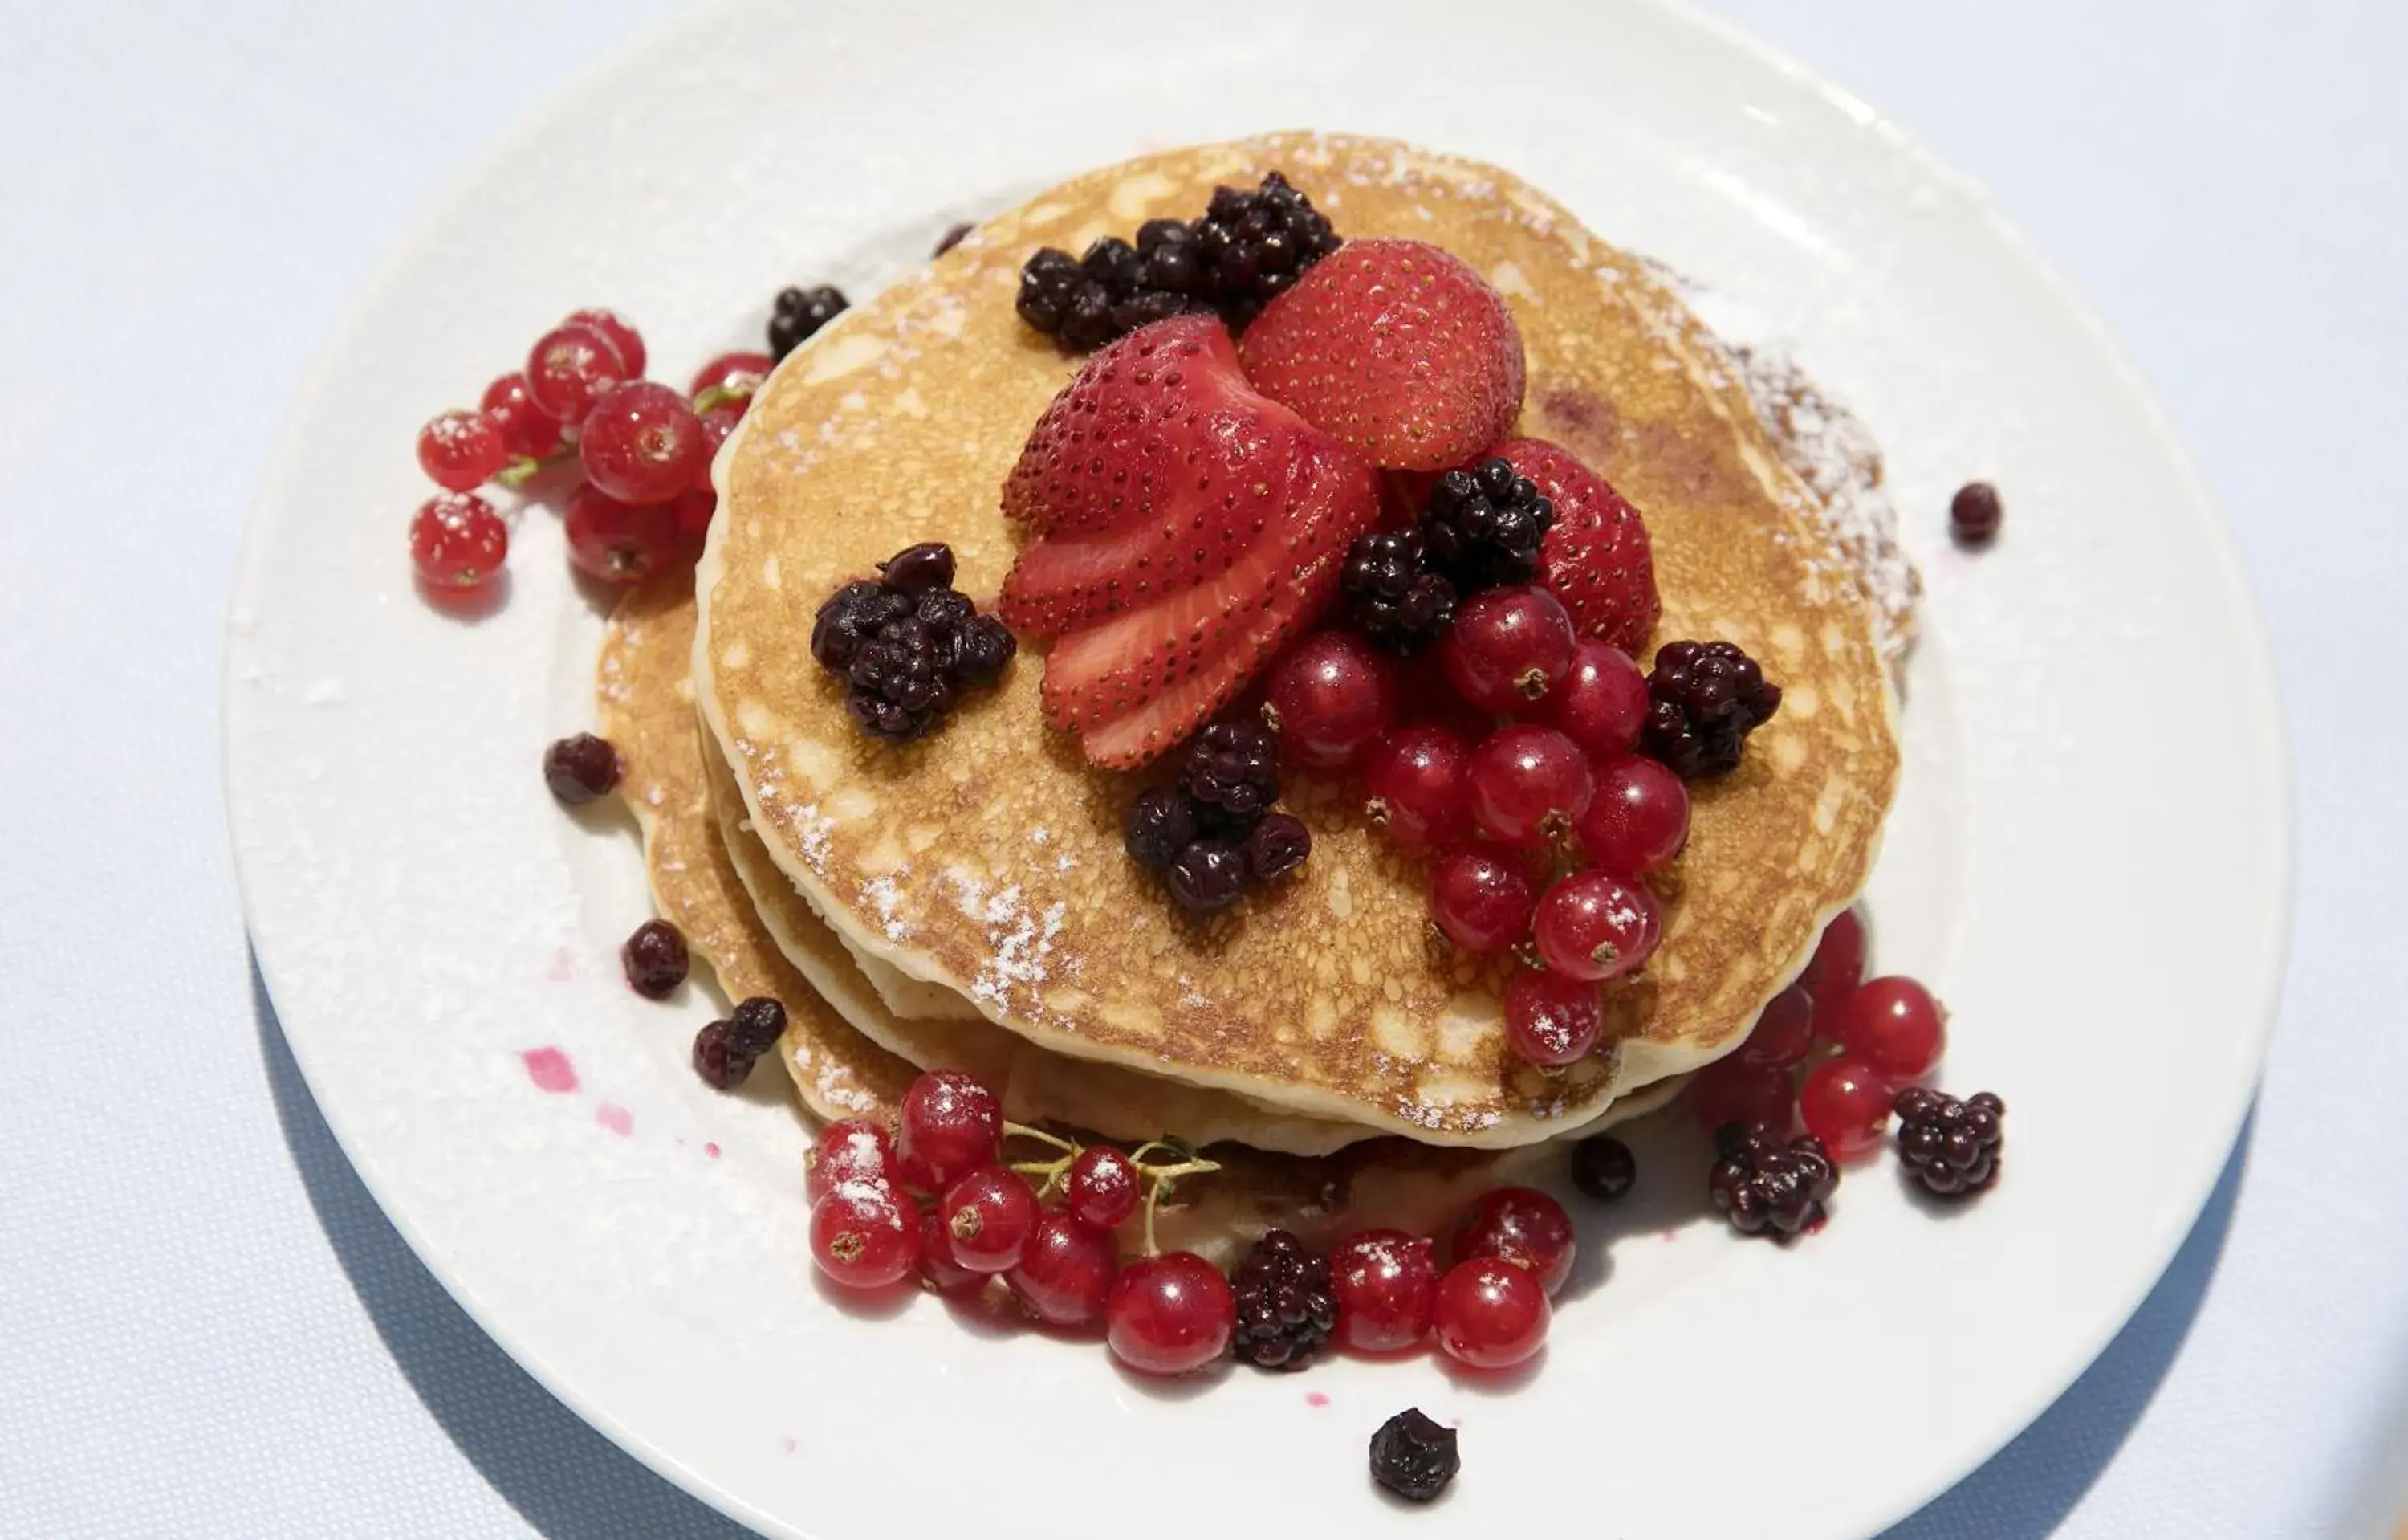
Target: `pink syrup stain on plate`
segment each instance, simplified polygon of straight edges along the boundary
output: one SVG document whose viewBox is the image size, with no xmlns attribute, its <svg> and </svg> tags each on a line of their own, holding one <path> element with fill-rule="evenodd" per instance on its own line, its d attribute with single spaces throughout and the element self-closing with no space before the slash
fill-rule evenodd
<svg viewBox="0 0 2408 1540">
<path fill-rule="evenodd" d="M 781 1449 L 785 1454 L 792 1455 L 797 1451 L 798 1444 L 795 1437 L 788 1435 L 781 1439 Z"/>
<path fill-rule="evenodd" d="M 626 1108 L 611 1103 L 605 1103 L 596 1108 L 595 1121 L 609 1131 L 622 1137 L 627 1137 L 632 1133 L 633 1120 L 632 1115 Z"/>
<path fill-rule="evenodd" d="M 577 969 L 576 957 L 565 946 L 555 946 L 545 970 L 545 976 L 550 983 L 569 983 L 576 975 Z"/>
<path fill-rule="evenodd" d="M 520 1057 L 529 1079 L 538 1089 L 553 1094 L 564 1094 L 577 1091 L 580 1083 L 576 1071 L 567 1055 L 555 1045 L 521 1051 Z"/>
<path fill-rule="evenodd" d="M 1329 1396 L 1317 1390 L 1307 1393 L 1304 1399 L 1307 1406 L 1317 1409 L 1327 1407 L 1330 1403 Z"/>
<path fill-rule="evenodd" d="M 707 1142 L 702 1148 L 706 1157 L 714 1160 L 720 1159 L 722 1155 L 721 1146 L 715 1142 Z"/>
</svg>

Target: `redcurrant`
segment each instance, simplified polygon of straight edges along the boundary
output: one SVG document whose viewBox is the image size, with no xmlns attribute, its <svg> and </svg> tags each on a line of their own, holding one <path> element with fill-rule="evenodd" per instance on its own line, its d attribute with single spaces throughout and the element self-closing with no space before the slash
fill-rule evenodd
<svg viewBox="0 0 2408 1540">
<path fill-rule="evenodd" d="M 1458 1262 L 1474 1257 L 1494 1257 L 1528 1268 L 1551 1298 L 1570 1277 L 1578 1246 L 1570 1220 L 1561 1204 L 1549 1194 L 1529 1187 L 1509 1187 L 1483 1192 L 1458 1222 L 1453 1236 L 1452 1252 Z"/>
<path fill-rule="evenodd" d="M 910 1203 L 889 1185 L 872 1182 L 844 1182 L 812 1205 L 809 1239 L 815 1262 L 833 1281 L 847 1288 L 866 1289 L 887 1287 L 912 1271 L 919 1259 L 922 1235 L 921 1218 Z"/>
<path fill-rule="evenodd" d="M 882 1182 L 899 1185 L 900 1174 L 895 1161 L 892 1140 L 884 1127 L 867 1119 L 843 1119 L 825 1124 L 805 1159 L 807 1200 L 814 1203 L 836 1187 L 848 1182 Z"/>
<path fill-rule="evenodd" d="M 1643 966 L 1662 938 L 1661 908 L 1654 894 L 1641 884 L 1594 869 L 1564 879 L 1550 888 L 1538 903 L 1531 931 L 1541 957 L 1552 970 L 1574 979 L 1599 981 L 1627 975 Z"/>
<path fill-rule="evenodd" d="M 468 589 L 481 586 L 499 572 L 507 558 L 509 535 L 506 524 L 486 501 L 472 495 L 447 491 L 426 501 L 413 515 L 408 531 L 411 555 L 417 576 L 433 589 Z"/>
<path fill-rule="evenodd" d="M 1454 847 L 1439 858 L 1432 871 L 1430 901 L 1433 919 L 1449 938 L 1474 953 L 1494 953 L 1513 945 L 1528 935 L 1535 897 L 1530 879 L 1513 854 L 1488 846 L 1469 844 Z"/>
<path fill-rule="evenodd" d="M 1597 767 L 1595 794 L 1577 826 L 1582 844 L 1591 862 L 1609 871 L 1635 876 L 1658 869 L 1681 854 L 1688 834 L 1690 805 L 1682 779 L 1656 759 L 1626 754 Z"/>
<path fill-rule="evenodd" d="M 1843 999 L 1837 1009 L 1834 1034 L 1844 1052 L 1861 1059 L 1894 1087 L 1909 1083 L 1930 1072 L 1944 1051 L 1945 1011 L 1921 984 L 1904 976 L 1885 976 L 1865 981 Z"/>
<path fill-rule="evenodd" d="M 1834 1158 L 1844 1160 L 1860 1157 L 1878 1147 L 1885 1133 L 1894 1093 L 1892 1086 L 1872 1066 L 1845 1054 L 1819 1064 L 1807 1075 L 1799 1096 L 1799 1114 L 1807 1132 L 1822 1140 Z"/>
<path fill-rule="evenodd" d="M 1687 1094 L 1699 1124 L 1710 1131 L 1727 1124 L 1769 1128 L 1777 1136 L 1786 1136 L 1795 1117 L 1796 1089 L 1789 1070 L 1745 1062 L 1737 1053 L 1712 1063 L 1692 1080 Z"/>
<path fill-rule="evenodd" d="M 640 335 L 634 326 L 613 310 L 598 306 L 573 310 L 566 319 L 564 324 L 578 324 L 591 326 L 609 338 L 623 365 L 624 380 L 638 380 L 643 378 L 647 362 L 646 347 Z"/>
<path fill-rule="evenodd" d="M 572 496 L 564 521 L 570 560 L 580 570 L 606 583 L 630 585 L 679 560 L 685 545 L 679 512 L 673 505 L 630 506 L 588 484 L 580 486 Z"/>
<path fill-rule="evenodd" d="M 529 398 L 524 372 L 514 371 L 495 379 L 488 387 L 480 402 L 480 410 L 502 435 L 509 453 L 542 461 L 558 453 L 562 446 L 562 425 L 539 411 Z"/>
<path fill-rule="evenodd" d="M 748 398 L 757 391 L 774 367 L 774 362 L 767 354 L 738 352 L 721 354 L 704 366 L 693 378 L 689 393 L 698 400 L 706 392 L 716 390 L 727 396 Z M 743 410 L 741 401 L 730 401 L 739 410 Z"/>
<path fill-rule="evenodd" d="M 1111 1234 L 1082 1225 L 1061 1209 L 1044 1211 L 1026 1243 L 1021 1261 L 1004 1275 L 1008 1286 L 1032 1317 L 1056 1327 L 1077 1327 L 1092 1322 L 1104 1312 L 1118 1265 L 1116 1245 Z"/>
<path fill-rule="evenodd" d="M 1473 751 L 1468 772 L 1470 808 L 1475 828 L 1500 842 L 1526 848 L 1537 848 L 1566 838 L 1593 798 L 1594 781 L 1587 760 L 1569 737 L 1552 727 L 1519 723 L 1498 730 Z"/>
<path fill-rule="evenodd" d="M 609 388 L 631 377 L 609 336 L 595 327 L 569 322 L 542 336 L 531 349 L 524 373 L 528 398 L 535 409 L 560 425 L 572 426 L 580 423 L 595 399 Z"/>
<path fill-rule="evenodd" d="M 1471 705 L 1496 712 L 1531 709 L 1570 672 L 1577 639 L 1570 618 L 1555 596 L 1540 587 L 1489 589 L 1464 602 L 1439 650 L 1441 666 L 1457 693 Z"/>
<path fill-rule="evenodd" d="M 1594 760 L 1601 762 L 1630 752 L 1637 741 L 1651 704 L 1645 676 L 1629 655 L 1602 640 L 1587 640 L 1577 644 L 1570 672 L 1542 703 L 1541 719 L 1567 734 Z"/>
<path fill-rule="evenodd" d="M 1457 1262 L 1439 1281 L 1433 1306 L 1433 1325 L 1440 1350 L 1468 1367 L 1483 1370 L 1505 1369 L 1527 1360 L 1543 1345 L 1551 1312 L 1543 1287 L 1528 1269 L 1500 1258 L 1483 1256 Z"/>
<path fill-rule="evenodd" d="M 1098 1144 L 1082 1149 L 1070 1164 L 1066 1178 L 1064 1206 L 1073 1218 L 1092 1229 L 1108 1232 L 1113 1231 L 1136 1214 L 1142 1199 L 1141 1175 L 1125 1153 L 1113 1146 Z"/>
<path fill-rule="evenodd" d="M 582 466 L 592 484 L 623 502 L 642 505 L 666 502 L 694 486 L 709 463 L 710 452 L 701 422 L 682 396 L 667 386 L 650 381 L 635 381 L 613 386 L 596 399 L 582 421 L 579 448 Z"/>
<path fill-rule="evenodd" d="M 1371 748 L 1362 765 L 1367 820 L 1402 847 L 1423 850 L 1456 841 L 1466 832 L 1469 819 L 1468 771 L 1470 750 L 1463 738 L 1435 724 L 1401 727 Z"/>
<path fill-rule="evenodd" d="M 940 1192 L 972 1169 L 996 1162 L 1000 1146 L 1002 1117 L 996 1094 L 969 1075 L 957 1072 L 935 1072 L 922 1074 L 907 1088 L 900 1101 L 896 1146 L 897 1163 L 907 1185 L 922 1191 Z"/>
<path fill-rule="evenodd" d="M 1585 1058 L 1595 1047 L 1602 1031 L 1603 1018 L 1597 984 L 1571 979 L 1547 970 L 1526 970 L 1515 976 L 1505 991 L 1503 1009 L 1508 1046 L 1522 1059 L 1541 1069 L 1560 1069 Z"/>
<path fill-rule="evenodd" d="M 1825 928 L 1814 954 L 1799 981 L 1815 998 L 1817 1036 L 1826 1043 L 1836 1043 L 1837 1010 L 1861 980 L 1868 954 L 1867 926 L 1861 905 L 1854 905 L 1834 917 Z"/>
<path fill-rule="evenodd" d="M 946 1229 L 952 1259 L 960 1267 L 989 1274 L 1005 1272 L 1018 1263 L 1041 1212 L 1034 1191 L 1020 1174 L 1001 1165 L 990 1164 L 972 1169 L 950 1185 L 937 1211 Z"/>
<path fill-rule="evenodd" d="M 1192 1251 L 1174 1251 L 1131 1262 L 1113 1281 L 1107 1303 L 1107 1342 L 1113 1355 L 1132 1369 L 1148 1374 L 1171 1375 L 1188 1373 L 1211 1363 L 1227 1350 L 1234 1331 L 1235 1308 L 1233 1294 L 1222 1273 Z"/>
<path fill-rule="evenodd" d="M 465 493 L 475 489 L 496 475 L 507 464 L 509 452 L 500 428 L 482 413 L 453 410 L 438 414 L 422 428 L 415 445 L 419 463 L 430 479 L 448 490 Z"/>
<path fill-rule="evenodd" d="M 1360 1231 L 1333 1248 L 1327 1261 L 1330 1290 L 1338 1309 L 1332 1338 L 1340 1346 L 1359 1352 L 1394 1353 L 1419 1346 L 1430 1330 L 1438 1276 L 1433 1242 L 1395 1229 Z"/>
<path fill-rule="evenodd" d="M 1793 985 L 1774 997 L 1763 1010 L 1749 1035 L 1733 1057 L 1742 1063 L 1785 1072 L 1803 1062 L 1813 1049 L 1814 1011 L 1813 997 L 1801 986 Z"/>
<path fill-rule="evenodd" d="M 1267 683 L 1266 721 L 1278 735 L 1282 751 L 1297 763 L 1315 769 L 1337 769 L 1348 764 L 1395 723 L 1398 700 L 1395 664 L 1363 639 L 1350 632 L 1324 631 L 1305 638 L 1273 662 Z"/>
</svg>

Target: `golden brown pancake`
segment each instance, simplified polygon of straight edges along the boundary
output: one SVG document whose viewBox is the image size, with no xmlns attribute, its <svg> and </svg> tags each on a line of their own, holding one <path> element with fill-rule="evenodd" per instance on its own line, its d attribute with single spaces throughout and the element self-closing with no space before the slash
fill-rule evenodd
<svg viewBox="0 0 2408 1540">
<path fill-rule="evenodd" d="M 965 1070 L 998 1090 L 1012 1119 L 1133 1143 L 1168 1131 L 1208 1147 L 1224 1171 L 1180 1184 L 1159 1227 L 1162 1242 L 1226 1260 L 1275 1225 L 1312 1235 L 1383 1222 L 1430 1233 L 1477 1191 L 1553 1159 L 1553 1153 L 1449 1150 L 1333 1129 L 1350 1146 L 1316 1159 L 1228 1144 L 1233 1129 L 1260 1134 L 1306 1125 L 1293 1115 L 1259 1115 L 1226 1095 L 1049 1054 L 988 1023 L 911 1022 L 892 1017 L 834 936 L 789 889 L 764 907 L 781 920 L 766 925 L 738 876 L 738 869 L 782 883 L 751 837 L 712 816 L 708 784 L 715 756 L 698 737 L 686 669 L 695 617 L 690 575 L 672 571 L 627 594 L 612 615 L 597 669 L 602 727 L 626 760 L 619 793 L 638 817 L 654 900 L 732 999 L 762 994 L 780 1000 L 789 1017 L 780 1054 L 807 1108 L 821 1118 L 864 1116 L 892 1123 L 900 1094 L 922 1067 Z M 1651 1109 L 1668 1098 L 1670 1088 L 1615 1107 L 1612 1121 Z M 913 1060 L 882 1045 L 853 1022 L 873 1023 Z M 786 954 L 805 960 L 807 979 Z"/>
<path fill-rule="evenodd" d="M 1619 1096 L 1725 1053 L 1807 957 L 1824 921 L 1853 899 L 1868 872 L 1899 770 L 1891 695 L 1864 594 L 1719 345 L 1642 264 L 1586 232 L 1567 210 L 1503 171 L 1383 141 L 1293 135 L 1166 152 L 1084 175 L 990 223 L 932 266 L 842 317 L 776 371 L 716 464 L 722 504 L 699 575 L 703 618 L 693 662 L 699 706 L 772 860 L 852 945 L 974 1001 L 988 1018 L 1045 1047 L 1440 1144 L 1523 1145 L 1591 1122 Z M 1077 367 L 1014 316 L 1017 267 L 1039 244 L 1068 246 L 1203 206 L 1214 183 L 1254 181 L 1281 168 L 1348 235 L 1431 239 L 1468 261 L 1507 297 L 1522 328 L 1531 381 L 1518 432 L 1564 442 L 1645 512 L 1666 614 L 1657 638 L 1730 639 L 1757 657 L 1786 698 L 1729 780 L 1697 785 L 1689 850 L 1662 878 L 1666 938 L 1642 977 L 1610 990 L 1609 1043 L 1568 1072 L 1542 1075 L 1507 1052 L 1498 1001 L 1505 967 L 1459 953 L 1426 924 L 1425 868 L 1364 828 L 1354 792 L 1308 782 L 1290 799 L 1315 832 L 1313 857 L 1283 887 L 1203 924 L 1180 915 L 1121 850 L 1117 824 L 1134 783 L 1092 769 L 1040 720 L 1033 656 L 916 745 L 894 748 L 862 737 L 807 647 L 813 612 L 828 594 L 906 544 L 939 539 L 954 546 L 964 592 L 992 597 L 1017 549 L 996 495 L 1034 420 Z"/>
</svg>

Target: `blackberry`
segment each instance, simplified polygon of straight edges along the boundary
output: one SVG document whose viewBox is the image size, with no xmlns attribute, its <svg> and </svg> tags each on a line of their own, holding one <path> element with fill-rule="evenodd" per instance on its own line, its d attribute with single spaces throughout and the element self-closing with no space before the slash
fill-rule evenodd
<svg viewBox="0 0 2408 1540">
<path fill-rule="evenodd" d="M 885 624 L 911 613 L 911 602 L 875 581 L 864 580 L 844 584 L 822 605 L 816 615 L 810 643 L 812 655 L 822 666 L 839 672 L 849 669 L 861 644 L 877 634 Z"/>
<path fill-rule="evenodd" d="M 1232 1275 L 1236 1317 L 1232 1346 L 1236 1357 L 1263 1368 L 1289 1370 L 1304 1368 L 1315 1349 L 1327 1342 L 1336 1321 L 1337 1304 L 1328 1286 L 1327 1259 L 1310 1254 L 1293 1232 L 1272 1229 L 1262 1237 Z"/>
<path fill-rule="evenodd" d="M 771 997 L 750 997 L 738 1003 L 727 1022 L 729 1044 L 737 1052 L 756 1058 L 768 1052 L 776 1045 L 787 1024 L 787 1014 L 780 1001 Z"/>
<path fill-rule="evenodd" d="M 653 1000 L 665 999 L 686 978 L 690 964 L 687 944 L 681 931 L 667 921 L 656 918 L 640 925 L 623 945 L 621 955 L 624 975 L 630 986 L 641 995 Z"/>
<path fill-rule="evenodd" d="M 1892 1109 L 1900 1121 L 1896 1135 L 1897 1150 L 1910 1175 L 1933 1194 L 1945 1197 L 1970 1196 L 1989 1187 L 1997 1177 L 2002 1146 L 2003 1101 L 1994 1094 L 1983 1092 L 1962 1101 L 1924 1087 L 1910 1087 L 1898 1093 Z"/>
<path fill-rule="evenodd" d="M 1597 1135 L 1578 1141 L 1571 1155 L 1571 1176 L 1574 1184 L 1584 1194 L 1602 1202 L 1613 1202 L 1625 1195 L 1635 1183 L 1637 1174 L 1635 1158 L 1627 1144 L 1609 1135 Z"/>
<path fill-rule="evenodd" d="M 1309 856 L 1312 846 L 1312 833 L 1300 819 L 1285 813 L 1271 813 L 1265 817 L 1246 839 L 1244 854 L 1248 869 L 1255 881 L 1271 882 L 1298 868 Z"/>
<path fill-rule="evenodd" d="M 1838 1172 L 1821 1140 L 1806 1135 L 1784 1144 L 1767 1127 L 1727 1123 L 1715 1131 L 1718 1159 L 1710 1177 L 1710 1193 L 1714 1205 L 1742 1234 L 1773 1233 L 1777 1238 L 1794 1235 L 1825 1216 L 1824 1203 L 1837 1187 Z"/>
<path fill-rule="evenodd" d="M 1341 244 L 1328 220 L 1278 171 L 1270 171 L 1252 193 L 1226 186 L 1217 188 L 1194 231 L 1194 244 L 1202 273 L 1202 296 L 1218 309 L 1233 329 L 1241 329 L 1270 300 L 1288 289 L 1303 272 Z"/>
<path fill-rule="evenodd" d="M 1161 787 L 1144 793 L 1132 803 L 1123 820 L 1124 845 L 1131 858 L 1146 871 L 1165 871 L 1196 837 L 1196 819 L 1189 799 L 1175 787 Z"/>
<path fill-rule="evenodd" d="M 1376 531 L 1360 536 L 1350 549 L 1340 580 L 1352 624 L 1378 647 L 1409 656 L 1452 626 L 1456 596 L 1455 585 L 1447 577 L 1426 567 L 1425 540 L 1418 529 Z"/>
<path fill-rule="evenodd" d="M 925 542 L 906 548 L 877 566 L 882 584 L 890 590 L 907 596 L 917 596 L 930 590 L 950 589 L 956 571 L 955 557 L 949 545 L 942 542 Z"/>
<path fill-rule="evenodd" d="M 975 615 L 965 624 L 959 634 L 953 662 L 954 676 L 960 684 L 974 685 L 986 685 L 998 680 L 1017 652 L 1017 639 L 999 618 L 989 615 Z"/>
<path fill-rule="evenodd" d="M 1369 1445 L 1369 1472 L 1376 1484 L 1413 1503 L 1427 1503 L 1439 1497 L 1460 1470 L 1457 1432 L 1434 1421 L 1415 1407 L 1394 1416 L 1374 1433 Z"/>
<path fill-rule="evenodd" d="M 1246 861 L 1237 846 L 1217 839 L 1200 838 L 1190 841 L 1175 856 L 1164 873 L 1165 882 L 1175 900 L 1188 911 L 1206 914 L 1228 907 L 1241 896 L 1247 874 Z"/>
<path fill-rule="evenodd" d="M 732 1090 L 748 1078 L 759 1057 L 737 1052 L 730 1022 L 715 1019 L 698 1029 L 692 1047 L 692 1061 L 698 1077 L 718 1090 Z"/>
<path fill-rule="evenodd" d="M 849 307 L 847 297 L 834 286 L 821 285 L 807 290 L 790 286 L 776 296 L 767 331 L 769 353 L 781 361 Z"/>
<path fill-rule="evenodd" d="M 1717 779 L 1730 774 L 1740 764 L 1746 735 L 1776 714 L 1782 697 L 1781 688 L 1765 679 L 1758 665 L 1735 644 L 1726 641 L 1682 640 L 1667 643 L 1657 651 L 1648 681 L 1651 703 L 1640 747 L 1685 779 Z"/>
<path fill-rule="evenodd" d="M 617 752 L 611 742 L 590 734 L 581 733 L 552 742 L 542 757 L 543 773 L 548 786 L 558 800 L 572 805 L 590 803 L 612 790 L 622 772 Z"/>
<path fill-rule="evenodd" d="M 1243 722 L 1220 722 L 1208 727 L 1188 747 L 1180 773 L 1179 786 L 1195 802 L 1199 827 L 1204 832 L 1240 837 L 1249 833 L 1279 796 L 1276 747 L 1268 733 Z"/>
<path fill-rule="evenodd" d="M 1140 230 L 1138 246 L 1110 235 L 1093 243 L 1080 259 L 1053 247 L 1039 250 L 1024 265 L 1016 309 L 1025 322 L 1075 350 L 1093 349 L 1151 323 L 1185 312 L 1198 303 L 1192 295 L 1199 277 L 1192 233 L 1176 221 L 1151 221 Z"/>
<path fill-rule="evenodd" d="M 1469 470 L 1457 469 L 1445 473 L 1432 489 L 1418 525 L 1426 566 L 1450 577 L 1459 593 L 1529 582 L 1538 573 L 1541 542 L 1555 520 L 1555 509 L 1530 480 L 1518 474 L 1509 460 L 1495 457 Z"/>
<path fill-rule="evenodd" d="M 950 648 L 931 628 L 914 617 L 905 617 L 883 625 L 875 636 L 860 645 L 848 670 L 847 706 L 870 735 L 892 741 L 905 741 L 924 735 L 953 700 Z"/>
</svg>

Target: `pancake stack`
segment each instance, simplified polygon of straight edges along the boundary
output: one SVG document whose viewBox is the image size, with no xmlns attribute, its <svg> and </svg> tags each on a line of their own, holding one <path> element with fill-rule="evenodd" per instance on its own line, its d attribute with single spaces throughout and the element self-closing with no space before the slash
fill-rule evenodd
<svg viewBox="0 0 2408 1540">
<path fill-rule="evenodd" d="M 1570 1141 L 1662 1103 L 1684 1075 L 1732 1050 L 1866 879 L 1899 773 L 1891 663 L 1905 633 L 1893 544 L 1834 532 L 1845 488 L 1809 481 L 1799 445 L 1770 426 L 1747 372 L 1642 263 L 1589 234 L 1565 209 L 1503 171 L 1379 140 L 1295 135 L 1169 151 L 1086 174 L 1000 217 L 796 350 L 764 386 L 715 467 L 721 502 L 699 569 L 632 591 L 613 616 L 599 671 L 603 731 L 621 747 L 656 900 L 732 997 L 774 995 L 789 1012 L 781 1058 L 816 1116 L 884 1116 L 920 1069 L 962 1069 L 997 1089 L 1009 1117 L 1125 1142 L 1169 1136 L 1204 1147 L 1224 1166 L 1162 1216 L 1176 1242 L 1222 1257 L 1265 1229 L 1428 1223 L 1465 1194 L 1549 1160 Z M 1029 253 L 1201 209 L 1217 184 L 1250 184 L 1280 170 L 1350 237 L 1390 234 L 1435 243 L 1472 265 L 1508 302 L 1522 331 L 1529 378 L 1517 432 L 1568 446 L 1645 512 L 1664 612 L 1656 639 L 1728 639 L 1749 651 L 1784 695 L 1733 776 L 1695 785 L 1688 849 L 1657 877 L 1665 940 L 1641 975 L 1609 987 L 1606 1043 L 1570 1069 L 1543 1073 L 1506 1051 L 1498 1000 L 1514 961 L 1463 954 L 1427 922 L 1427 862 L 1378 838 L 1342 782 L 1293 782 L 1283 803 L 1312 828 L 1312 858 L 1281 887 L 1206 920 L 1176 912 L 1120 847 L 1130 778 L 1095 769 L 1039 712 L 1039 659 L 1027 655 L 923 741 L 898 747 L 864 737 L 808 648 L 815 610 L 835 589 L 909 544 L 941 540 L 957 556 L 956 586 L 987 607 L 1022 541 L 998 496 L 1031 426 L 1078 366 L 1013 313 L 1019 268 Z"/>
</svg>

